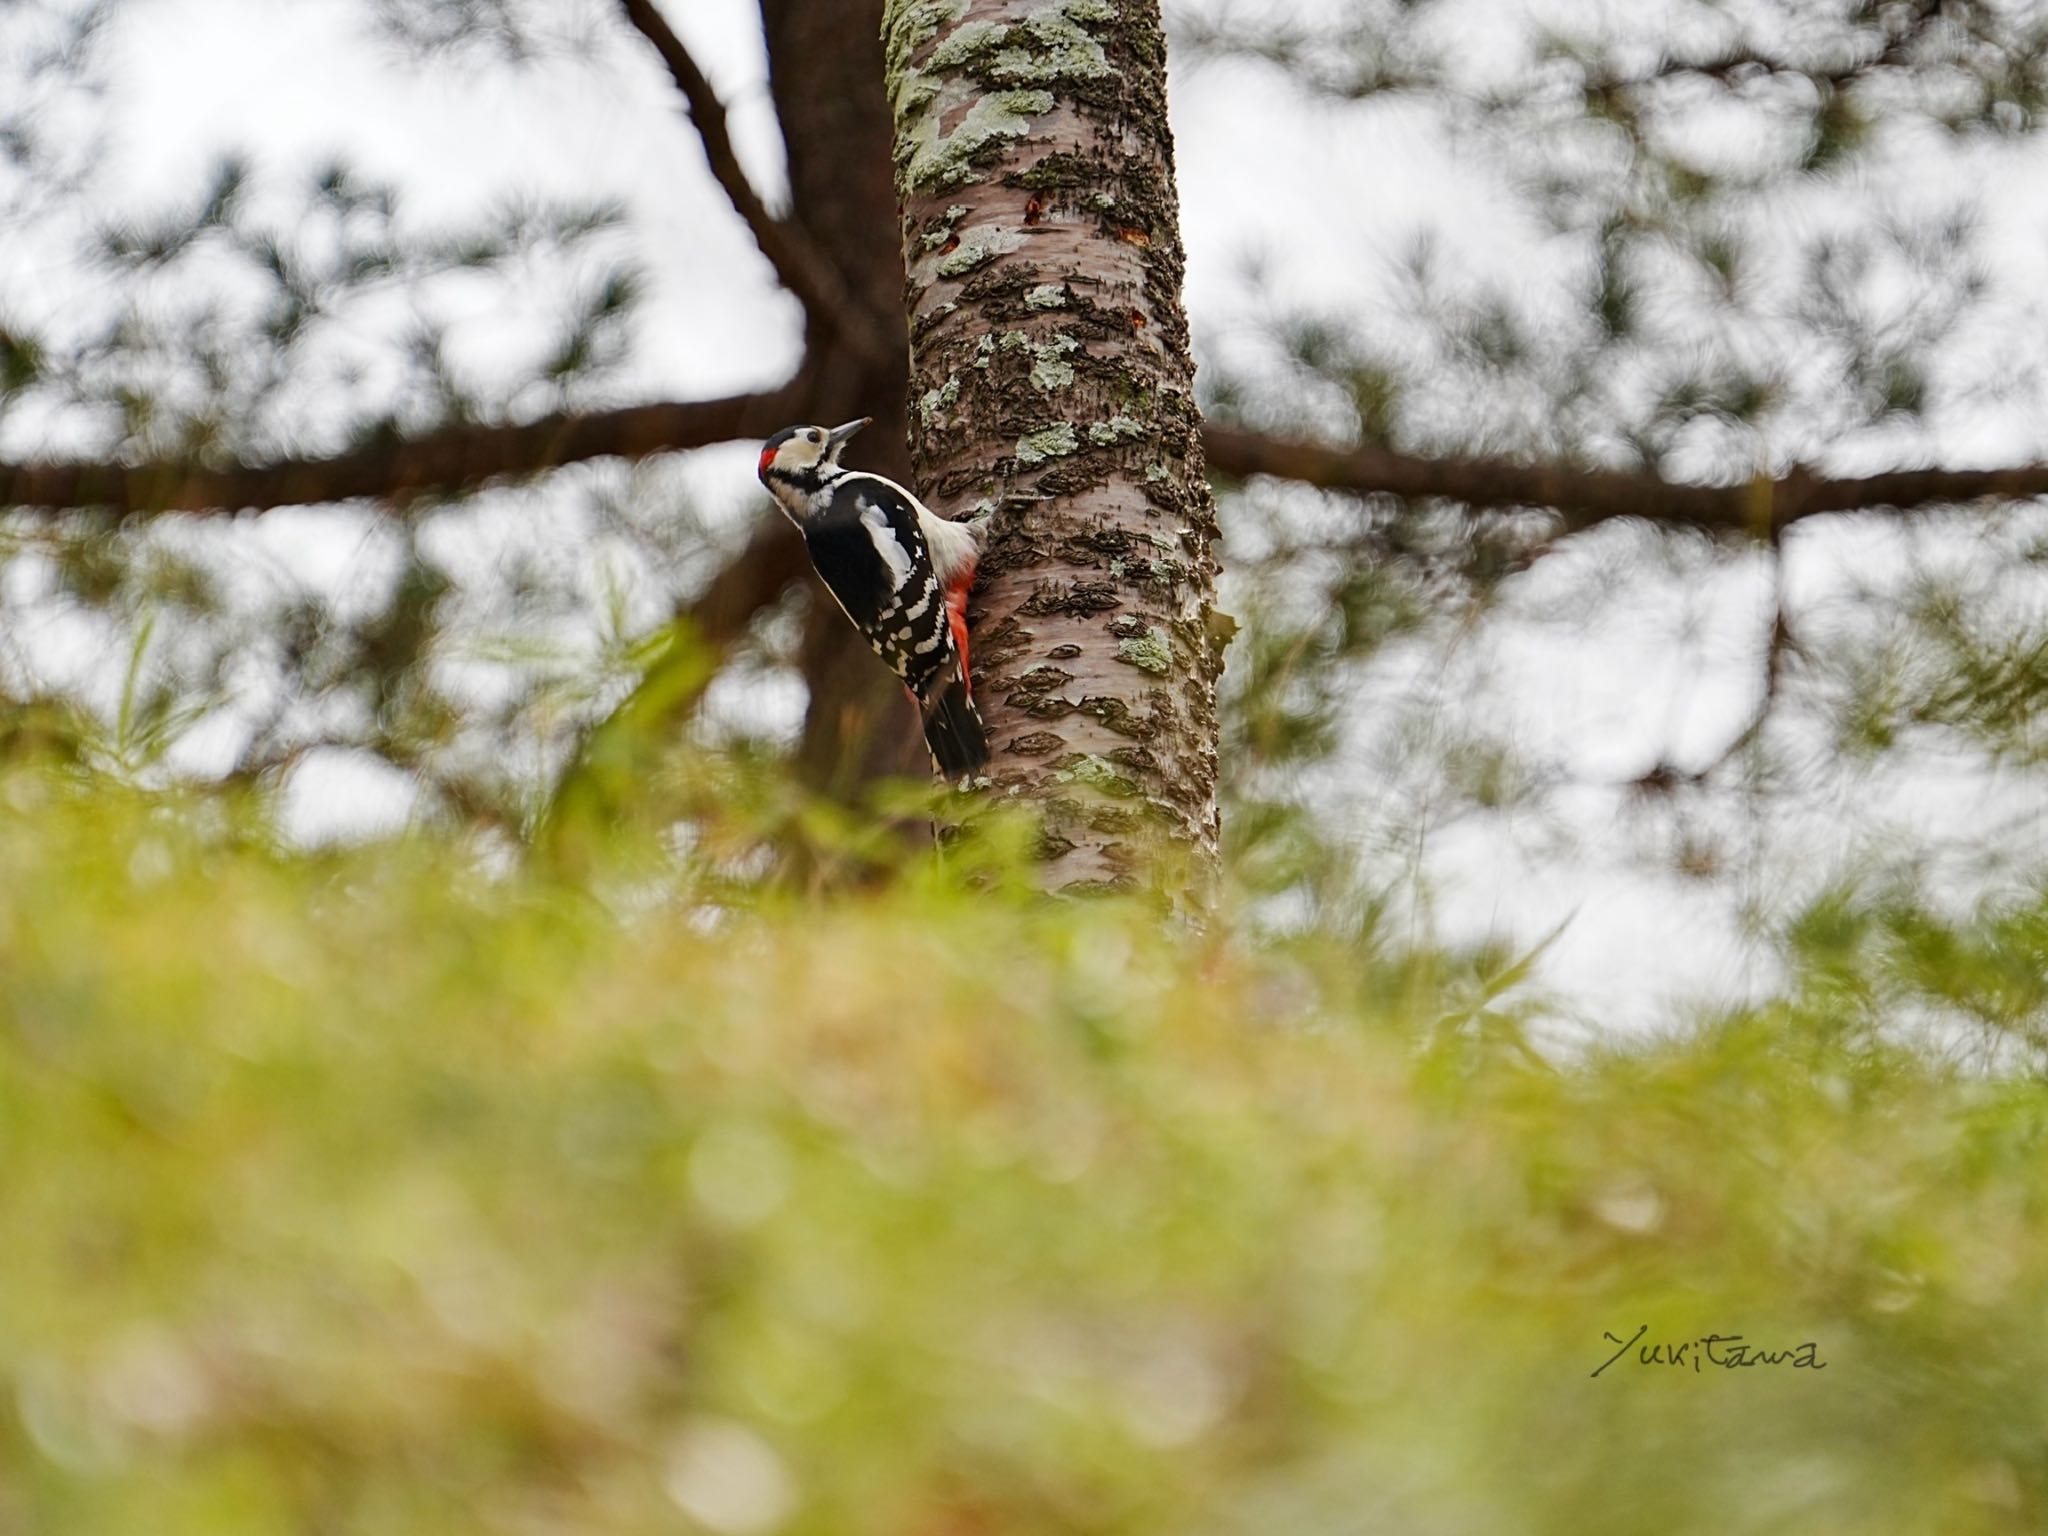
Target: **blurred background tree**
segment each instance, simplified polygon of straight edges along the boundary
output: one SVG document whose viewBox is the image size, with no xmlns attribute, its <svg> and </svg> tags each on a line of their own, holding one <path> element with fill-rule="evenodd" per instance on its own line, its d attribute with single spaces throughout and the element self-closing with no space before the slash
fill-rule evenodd
<svg viewBox="0 0 2048 1536">
<path fill-rule="evenodd" d="M 1195 321 L 1211 466 L 1224 490 L 1226 605 L 1246 620 L 1226 682 L 1226 844 L 1236 874 L 1283 922 L 1383 925 L 1391 913 L 1532 935 L 1554 927 L 1558 868 L 1657 885 L 1671 914 L 1702 888 L 1754 927 L 1814 893 L 1787 874 L 1870 857 L 2020 862 L 2033 794 L 2040 404 L 2039 244 L 2000 189 L 2034 161 L 2045 26 L 2026 6 L 1955 3 L 1504 5 L 1468 0 L 1246 7 L 1192 0 L 1167 8 L 1184 85 L 1284 94 L 1354 149 L 1306 178 L 1332 205 L 1371 205 L 1376 167 L 1421 148 L 1479 190 L 1371 267 L 1360 301 L 1328 309 L 1261 275 L 1250 235 L 1242 314 Z M 398 68 L 510 93 L 546 91 L 556 72 L 661 82 L 689 130 L 648 122 L 650 152 L 708 164 L 731 212 L 804 318 L 798 344 L 763 337 L 750 386 L 720 399 L 650 403 L 647 374 L 648 304 L 681 254 L 622 207 L 522 195 L 484 213 L 445 218 L 349 167 L 266 160 L 259 123 L 208 181 L 110 208 L 98 181 L 101 107 L 123 85 L 125 6 L 42 0 L 6 12 L 6 219 L 21 254 L 0 277 L 0 470 L 10 726 L 123 778 L 252 780 L 341 825 L 429 814 L 518 850 L 576 814 L 688 825 L 691 797 L 671 746 L 686 738 L 747 774 L 783 759 L 839 795 L 908 762 L 886 681 L 837 631 L 788 538 L 690 475 L 686 449 L 902 403 L 902 288 L 875 4 L 764 3 L 760 28 L 789 194 L 773 209 L 736 151 L 727 105 L 658 6 L 574 0 L 362 4 L 358 24 Z M 1524 898 L 1471 901 L 1519 860 Z M 313 794 L 314 769 L 347 763 L 350 792 Z M 900 420 L 874 435 L 902 474 Z"/>
</svg>

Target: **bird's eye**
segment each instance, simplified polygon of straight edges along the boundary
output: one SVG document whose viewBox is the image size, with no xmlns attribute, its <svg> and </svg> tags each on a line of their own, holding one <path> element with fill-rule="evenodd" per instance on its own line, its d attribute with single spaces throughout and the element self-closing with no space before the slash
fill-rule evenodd
<svg viewBox="0 0 2048 1536">
<path fill-rule="evenodd" d="M 818 429 L 811 429 L 807 435 L 812 442 L 821 442 L 823 439 L 823 435 Z"/>
</svg>

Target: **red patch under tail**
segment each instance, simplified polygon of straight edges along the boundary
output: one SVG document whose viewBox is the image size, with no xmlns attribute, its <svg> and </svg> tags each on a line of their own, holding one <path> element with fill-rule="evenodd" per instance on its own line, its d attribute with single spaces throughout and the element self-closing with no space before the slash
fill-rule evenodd
<svg viewBox="0 0 2048 1536">
<path fill-rule="evenodd" d="M 960 675 L 971 699 L 971 676 L 969 666 L 969 644 L 966 612 L 972 577 L 971 570 L 963 580 L 958 580 L 946 593 L 945 601 L 950 627 L 960 660 Z"/>
</svg>

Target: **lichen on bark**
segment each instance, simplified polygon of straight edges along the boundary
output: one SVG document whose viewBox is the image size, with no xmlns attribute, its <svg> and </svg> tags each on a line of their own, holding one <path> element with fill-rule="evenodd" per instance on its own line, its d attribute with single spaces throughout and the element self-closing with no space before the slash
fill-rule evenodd
<svg viewBox="0 0 2048 1536">
<path fill-rule="evenodd" d="M 919 488 L 942 515 L 998 514 L 972 611 L 979 698 L 992 729 L 991 794 L 1039 807 L 1047 884 L 1060 890 L 1121 889 L 1142 881 L 1176 847 L 1205 861 L 1215 850 L 1217 626 L 1213 625 L 1215 516 L 1204 473 L 1181 288 L 1182 264 L 1158 0 L 889 0 L 884 21 L 912 345 L 912 447 Z"/>
</svg>

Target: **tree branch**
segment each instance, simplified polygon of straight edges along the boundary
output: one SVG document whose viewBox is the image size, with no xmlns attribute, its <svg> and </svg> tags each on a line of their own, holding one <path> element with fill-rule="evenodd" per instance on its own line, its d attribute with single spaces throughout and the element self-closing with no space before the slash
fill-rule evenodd
<svg viewBox="0 0 2048 1536">
<path fill-rule="evenodd" d="M 122 464 L 63 462 L 0 465 L 0 507 L 59 509 L 93 507 L 124 513 L 224 513 L 369 498 L 399 502 L 469 489 L 496 477 L 525 475 L 600 457 L 642 458 L 652 454 L 762 436 L 809 414 L 816 394 L 807 374 L 778 390 L 699 402 L 646 404 L 590 414 L 557 414 L 526 424 L 462 424 L 411 439 L 384 436 L 337 456 L 222 469 L 174 461 Z"/>
<path fill-rule="evenodd" d="M 838 335 L 869 362 L 886 365 L 905 344 L 901 337 L 892 337 L 854 295 L 831 258 L 794 222 L 773 217 L 754 189 L 739 162 L 728 133 L 724 108 L 711 85 L 652 0 L 619 0 L 627 20 L 657 51 L 682 95 L 714 175 L 782 281 L 802 302 L 813 321 Z"/>
<path fill-rule="evenodd" d="M 528 424 L 464 424 L 410 439 L 383 437 L 339 456 L 219 469 L 173 460 L 130 464 L 59 462 L 0 464 L 0 508 L 105 508 L 116 512 L 220 514 L 367 498 L 399 502 L 469 490 L 493 478 L 528 475 L 604 456 L 632 459 L 765 435 L 828 404 L 808 372 L 777 390 L 708 401 L 654 403 L 583 415 L 559 413 Z M 1353 494 L 1448 500 L 1476 508 L 1551 509 L 1570 533 L 1618 518 L 1765 538 L 1800 520 L 1819 514 L 2048 496 L 2048 463 L 1983 470 L 1911 469 L 1858 478 L 1822 479 L 1801 468 L 1779 479 L 1718 487 L 1669 481 L 1647 471 L 1613 471 L 1475 457 L 1431 458 L 1376 448 L 1338 448 L 1211 423 L 1202 436 L 1211 470 L 1235 478 L 1270 476 Z"/>
<path fill-rule="evenodd" d="M 1629 782 L 1627 787 L 1646 795 L 1668 794 L 1683 786 L 1702 787 L 1760 740 L 1782 702 L 1790 660 L 1803 659 L 1805 654 L 1793 630 L 1788 598 L 1785 542 L 1776 540 L 1771 551 L 1772 600 L 1769 629 L 1764 650 L 1764 675 L 1758 703 L 1742 727 L 1710 761 L 1696 769 L 1682 769 L 1665 757 Z"/>
<path fill-rule="evenodd" d="M 1339 448 L 1210 424 L 1203 435 L 1211 469 L 1238 478 L 1260 475 L 1302 481 L 1329 490 L 1460 502 L 1475 508 L 1528 507 L 1557 511 L 1568 533 L 1624 516 L 1715 533 L 1740 533 L 1767 539 L 1797 521 L 1820 514 L 1882 508 L 1898 511 L 1998 497 L 2016 499 L 2048 495 L 2048 463 L 1989 470 L 1915 469 L 1858 478 L 1827 479 L 1799 467 L 1784 477 L 1723 487 L 1671 482 L 1651 472 L 1586 469 L 1488 458 L 1426 458 L 1379 448 Z"/>
</svg>

